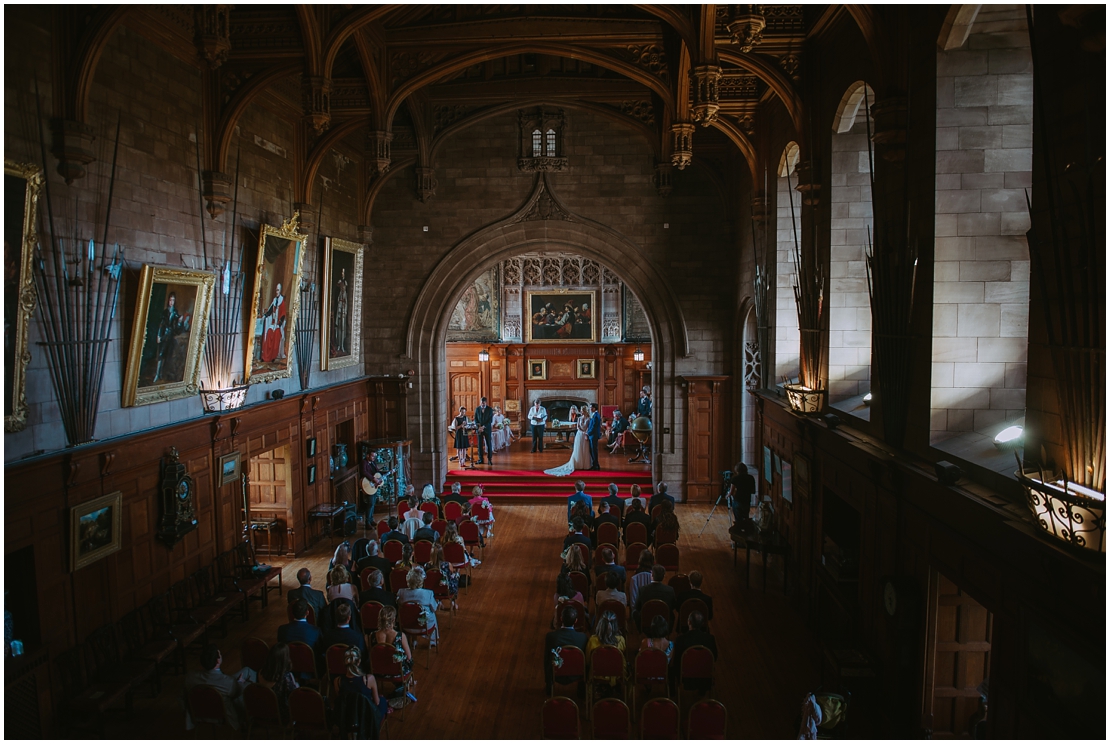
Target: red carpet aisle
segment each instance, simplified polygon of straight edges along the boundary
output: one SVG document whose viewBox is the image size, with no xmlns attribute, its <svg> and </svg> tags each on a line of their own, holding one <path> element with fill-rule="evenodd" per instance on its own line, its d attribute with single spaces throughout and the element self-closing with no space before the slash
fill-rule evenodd
<svg viewBox="0 0 1110 744">
<path fill-rule="evenodd" d="M 469 493 L 474 485 L 482 485 L 486 496 L 495 499 L 565 499 L 575 491 L 574 482 L 580 478 L 586 483 L 586 493 L 596 498 L 606 496 L 609 483 L 617 483 L 621 498 L 628 498 L 632 484 L 639 484 L 644 493 L 651 494 L 651 472 L 607 471 L 581 471 L 566 477 L 551 477 L 540 472 L 519 470 L 490 470 L 480 467 L 473 470 L 452 469 L 448 473 L 444 492 L 450 492 L 452 483 L 461 482 L 464 493 Z"/>
</svg>

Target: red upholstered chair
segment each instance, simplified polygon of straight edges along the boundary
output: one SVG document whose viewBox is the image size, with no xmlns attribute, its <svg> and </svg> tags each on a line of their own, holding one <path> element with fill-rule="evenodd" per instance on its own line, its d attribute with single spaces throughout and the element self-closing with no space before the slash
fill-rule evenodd
<svg viewBox="0 0 1110 744">
<path fill-rule="evenodd" d="M 433 545 L 431 541 L 425 540 L 419 540 L 414 543 L 414 563 L 423 564 L 430 562 Z"/>
<path fill-rule="evenodd" d="M 409 569 L 403 568 L 394 568 L 389 574 L 390 589 L 394 594 L 401 589 L 407 587 L 407 577 Z"/>
<path fill-rule="evenodd" d="M 625 682 L 625 660 L 624 655 L 617 646 L 604 645 L 595 649 L 592 653 L 589 660 L 589 671 L 587 681 L 587 703 L 594 703 L 597 680 L 603 678 L 616 678 L 621 692 L 620 699 L 624 699 L 627 693 Z"/>
<path fill-rule="evenodd" d="M 653 599 L 645 602 L 640 612 L 640 631 L 645 634 L 650 627 L 652 619 L 656 616 L 663 616 L 670 627 L 672 620 L 672 611 L 665 601 L 658 599 Z M 669 631 L 674 632 L 674 628 L 672 626 Z"/>
<path fill-rule="evenodd" d="M 588 613 L 584 604 L 572 599 L 564 599 L 556 604 L 554 616 L 558 624 L 564 606 L 569 605 L 575 608 L 577 615 L 574 626 L 574 629 L 584 633 L 590 634 L 590 629 Z"/>
<path fill-rule="evenodd" d="M 316 658 L 313 648 L 302 642 L 292 642 L 288 644 L 292 663 L 293 671 L 298 677 L 307 676 L 314 681 L 318 681 L 319 679 L 316 668 Z"/>
<path fill-rule="evenodd" d="M 641 543 L 646 545 L 648 536 L 647 526 L 642 523 L 635 522 L 628 525 L 625 530 L 625 539 L 626 545 L 631 545 L 634 543 Z"/>
<path fill-rule="evenodd" d="M 398 540 L 391 540 L 384 543 L 382 547 L 382 555 L 394 565 L 401 560 L 403 555 L 403 544 Z"/>
<path fill-rule="evenodd" d="M 378 622 L 380 613 L 383 606 L 381 603 L 373 601 L 367 601 L 360 607 L 360 617 L 362 628 L 364 633 L 370 633 L 378 627 Z"/>
<path fill-rule="evenodd" d="M 419 510 L 422 512 L 426 512 L 432 514 L 434 520 L 435 519 L 439 518 L 439 506 L 433 502 L 425 502 L 420 505 Z"/>
<path fill-rule="evenodd" d="M 478 504 L 472 507 L 472 514 L 477 524 L 481 527 L 488 526 L 492 521 L 490 510 L 481 504 Z M 492 540 L 493 535 L 488 530 L 486 536 L 487 540 Z"/>
<path fill-rule="evenodd" d="M 462 514 L 463 509 L 460 503 L 453 501 L 448 501 L 444 503 L 443 512 L 445 520 L 453 522 L 457 520 Z"/>
<path fill-rule="evenodd" d="M 640 725 L 642 737 L 656 739 L 679 739 L 679 707 L 672 700 L 665 698 L 656 698 L 645 703 L 641 712 Z"/>
<path fill-rule="evenodd" d="M 431 529 L 442 537 L 446 532 L 448 522 L 444 519 L 435 519 L 431 525 Z"/>
<path fill-rule="evenodd" d="M 367 591 L 370 589 L 369 580 L 369 574 L 375 568 L 372 566 L 368 566 L 359 573 L 359 581 L 360 591 Z"/>
<path fill-rule="evenodd" d="M 257 671 L 261 670 L 265 662 L 269 652 L 269 645 L 262 639 L 255 637 L 246 637 L 241 644 L 241 661 L 242 665 Z"/>
<path fill-rule="evenodd" d="M 615 698 L 607 698 L 594 704 L 592 713 L 593 729 L 593 738 L 601 740 L 614 739 L 628 739 L 630 732 L 630 716 L 627 704 L 622 700 Z"/>
<path fill-rule="evenodd" d="M 210 738 L 215 738 L 215 727 L 228 725 L 222 697 L 217 689 L 208 685 L 196 685 L 188 692 L 187 705 L 195 727 L 207 723 L 212 729 L 213 736 Z"/>
<path fill-rule="evenodd" d="M 596 535 L 598 544 L 602 544 L 607 543 L 611 545 L 615 545 L 619 543 L 620 536 L 618 527 L 614 524 L 606 521 L 598 526 Z"/>
<path fill-rule="evenodd" d="M 653 539 L 655 546 L 658 547 L 667 544 L 676 544 L 678 539 L 678 532 L 675 530 L 666 530 L 661 527 L 656 529 Z"/>
<path fill-rule="evenodd" d="M 402 516 L 410 510 L 410 506 L 408 500 L 402 499 L 397 502 L 396 507 L 396 514 L 401 521 L 403 521 Z"/>
<path fill-rule="evenodd" d="M 370 669 L 379 683 L 388 682 L 396 688 L 400 688 L 407 691 L 412 678 L 412 672 L 404 673 L 400 662 L 395 660 L 394 656 L 396 651 L 394 646 L 386 644 L 376 644 L 370 648 Z M 402 707 L 402 720 L 404 720 L 405 711 Z M 379 694 L 385 693 L 379 687 Z"/>
<path fill-rule="evenodd" d="M 388 525 L 388 521 L 383 519 L 377 523 L 376 529 L 380 540 L 381 536 L 385 534 L 390 531 Z"/>
<path fill-rule="evenodd" d="M 245 688 L 243 695 L 244 706 L 247 715 L 245 736 L 249 739 L 255 728 L 278 729 L 285 733 L 278 700 L 276 693 L 272 689 L 259 684 L 251 684 Z"/>
<path fill-rule="evenodd" d="M 619 553 L 615 544 L 611 543 L 602 542 L 594 549 L 593 560 L 594 565 L 602 565 L 604 562 L 602 551 L 607 548 L 613 551 L 615 561 Z"/>
<path fill-rule="evenodd" d="M 626 548 L 624 565 L 626 572 L 634 574 L 638 566 L 641 553 L 648 548 L 645 543 L 641 542 L 628 543 Z"/>
<path fill-rule="evenodd" d="M 679 609 L 676 624 L 677 629 L 681 632 L 685 632 L 689 615 L 693 612 L 697 611 L 701 613 L 704 619 L 708 617 L 708 608 L 703 600 L 696 598 L 690 598 L 683 602 Z"/>
<path fill-rule="evenodd" d="M 653 523 L 658 520 L 660 515 L 662 511 L 663 506 L 661 502 L 651 509 L 650 514 L 651 519 Z"/>
<path fill-rule="evenodd" d="M 480 556 L 484 556 L 484 550 L 481 546 L 481 540 L 478 525 L 470 521 L 465 521 L 459 524 L 458 533 L 462 537 L 467 548 L 471 549 L 471 553 L 474 547 L 478 547 L 480 551 Z"/>
<path fill-rule="evenodd" d="M 427 571 L 424 584 L 424 588 L 432 591 L 437 601 L 444 603 L 449 603 L 455 598 L 451 593 L 449 585 L 445 581 L 443 573 L 438 569 L 431 569 Z M 452 605 L 449 611 L 449 623 L 454 616 L 456 610 Z"/>
<path fill-rule="evenodd" d="M 308 608 L 308 613 L 306 616 L 306 621 L 312 625 L 316 625 L 316 618 L 314 609 L 310 605 Z M 294 621 L 293 610 L 295 602 L 292 602 L 287 605 L 287 621 L 291 623 Z"/>
<path fill-rule="evenodd" d="M 658 649 L 648 648 L 640 651 L 635 658 L 633 686 L 633 708 L 636 704 L 637 694 L 642 687 L 652 687 L 659 684 L 667 691 L 668 681 L 668 660 L 665 653 Z"/>
<path fill-rule="evenodd" d="M 444 543 L 443 547 L 444 551 L 444 558 L 454 569 L 459 570 L 465 568 L 469 573 L 472 581 L 472 571 L 463 546 L 453 542 L 451 543 Z M 464 588 L 468 595 L 470 581 L 469 580 Z"/>
<path fill-rule="evenodd" d="M 665 567 L 667 571 L 678 571 L 680 566 L 679 551 L 678 547 L 673 544 L 665 544 L 659 546 L 655 554 L 655 562 Z"/>
<path fill-rule="evenodd" d="M 590 600 L 590 584 L 589 577 L 585 574 L 579 571 L 572 571 L 568 573 L 573 588 L 578 592 L 580 592 L 585 600 L 585 604 L 588 604 Z"/>
<path fill-rule="evenodd" d="M 670 578 L 667 583 L 675 590 L 676 595 L 680 595 L 691 589 L 691 585 L 688 575 L 684 573 L 677 573 Z"/>
<path fill-rule="evenodd" d="M 585 565 L 589 568 L 591 565 L 591 557 L 589 548 L 587 548 L 585 544 L 579 543 L 574 543 L 571 547 L 579 552 Z"/>
<path fill-rule="evenodd" d="M 695 691 L 707 693 L 713 689 L 714 675 L 714 658 L 711 650 L 704 646 L 694 646 L 685 650 L 679 662 L 680 670 L 678 690 L 679 702 L 681 706 L 683 692 L 690 686 L 690 691 Z"/>
<path fill-rule="evenodd" d="M 407 634 L 415 644 L 418 638 L 425 638 L 428 642 L 426 660 L 426 668 L 430 668 L 431 639 L 435 638 L 438 644 L 442 642 L 435 626 L 420 626 L 421 605 L 415 602 L 404 602 L 399 607 L 399 623 L 403 632 Z M 437 645 L 437 656 L 439 646 Z"/>
<path fill-rule="evenodd" d="M 620 632 L 622 636 L 627 636 L 627 607 L 619 601 L 610 599 L 603 602 L 600 607 L 596 608 L 598 615 L 602 614 L 607 611 L 612 611 L 616 617 Z"/>
<path fill-rule="evenodd" d="M 327 674 L 332 677 L 344 676 L 346 672 L 346 668 L 344 656 L 349 646 L 346 644 L 333 644 L 327 648 L 325 656 Z"/>
<path fill-rule="evenodd" d="M 688 738 L 692 740 L 722 740 L 726 738 L 727 726 L 727 711 L 724 705 L 715 700 L 710 699 L 701 701 L 693 705 L 689 712 L 687 731 Z"/>
<path fill-rule="evenodd" d="M 290 693 L 288 701 L 292 729 L 295 736 L 309 732 L 328 732 L 330 728 L 327 719 L 327 713 L 324 699 L 317 690 L 306 687 L 299 687 Z"/>
<path fill-rule="evenodd" d="M 578 707 L 572 699 L 562 696 L 556 696 L 545 701 L 542 711 L 542 738 L 559 740 L 576 739 L 581 739 Z"/>
<path fill-rule="evenodd" d="M 553 665 L 553 684 L 570 684 L 577 685 L 586 675 L 585 658 L 582 650 L 574 646 L 562 646 L 559 655 L 562 660 L 562 666 L 556 668 L 550 658 L 546 662 Z"/>
</svg>

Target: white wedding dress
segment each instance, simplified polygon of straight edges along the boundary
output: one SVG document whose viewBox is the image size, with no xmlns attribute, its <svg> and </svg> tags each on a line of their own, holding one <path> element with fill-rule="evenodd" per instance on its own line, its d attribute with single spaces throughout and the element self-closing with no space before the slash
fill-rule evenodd
<svg viewBox="0 0 1110 744">
<path fill-rule="evenodd" d="M 569 476 L 577 469 L 588 470 L 591 466 L 591 459 L 589 443 L 586 433 L 589 423 L 589 417 L 581 414 L 576 421 L 577 428 L 570 460 L 565 464 L 556 468 L 545 470 L 545 474 L 560 477 Z"/>
</svg>

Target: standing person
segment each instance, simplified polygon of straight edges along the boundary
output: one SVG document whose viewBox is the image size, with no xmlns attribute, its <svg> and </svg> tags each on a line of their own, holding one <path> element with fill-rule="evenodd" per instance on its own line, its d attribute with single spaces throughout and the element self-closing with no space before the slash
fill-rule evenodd
<svg viewBox="0 0 1110 744">
<path fill-rule="evenodd" d="M 474 422 L 477 428 L 478 446 L 478 464 L 485 464 L 484 450 L 488 456 L 490 465 L 492 466 L 493 445 L 492 441 L 493 409 L 489 406 L 487 397 L 482 397 L 479 406 L 475 409 Z"/>
<path fill-rule="evenodd" d="M 590 453 L 589 442 L 586 434 L 589 423 L 587 416 L 579 416 L 575 425 L 576 431 L 570 459 L 564 464 L 555 468 L 544 470 L 545 474 L 560 477 L 568 476 L 577 470 L 584 470 L 589 469 Z"/>
<path fill-rule="evenodd" d="M 547 411 L 537 399 L 528 414 L 529 422 L 532 428 L 532 453 L 543 452 L 543 441 L 546 422 L 548 415 Z"/>
<path fill-rule="evenodd" d="M 468 435 L 466 429 L 468 422 L 466 406 L 460 406 L 458 415 L 453 420 L 449 428 L 454 434 L 454 443 L 457 453 L 457 459 L 460 466 L 464 465 L 466 461 L 466 455 L 469 445 Z"/>
<path fill-rule="evenodd" d="M 640 398 L 637 405 L 637 415 L 644 416 L 650 418 L 652 414 L 652 402 L 649 388 L 645 385 L 642 389 Z"/>
<path fill-rule="evenodd" d="M 601 432 L 602 427 L 600 414 L 596 404 L 591 403 L 589 407 L 590 411 L 589 423 L 586 435 L 589 441 L 591 464 L 590 470 L 598 471 L 600 469 L 598 457 L 598 442 Z"/>
<path fill-rule="evenodd" d="M 373 515 L 376 509 L 376 505 L 379 491 L 383 484 L 384 480 L 381 472 L 375 472 L 369 477 L 362 477 L 360 485 L 363 496 L 362 500 L 365 508 L 364 517 L 364 525 L 368 528 L 372 525 Z"/>
<path fill-rule="evenodd" d="M 737 523 L 747 516 L 747 512 L 753 504 L 752 499 L 756 489 L 755 479 L 750 473 L 746 464 L 741 461 L 736 464 L 732 476 L 732 503 L 735 520 Z"/>
</svg>

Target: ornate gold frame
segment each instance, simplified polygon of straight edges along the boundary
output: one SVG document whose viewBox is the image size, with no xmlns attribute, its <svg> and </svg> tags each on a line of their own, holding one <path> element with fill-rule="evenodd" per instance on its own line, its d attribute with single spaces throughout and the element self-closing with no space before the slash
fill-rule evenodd
<svg viewBox="0 0 1110 744">
<path fill-rule="evenodd" d="M 75 505 L 70 510 L 70 572 L 78 570 L 120 550 L 122 545 L 121 525 L 122 521 L 122 491 L 117 491 L 101 497 Z M 107 545 L 96 549 L 83 556 L 79 556 L 80 532 L 80 518 L 108 506 L 112 506 L 112 541 Z"/>
<path fill-rule="evenodd" d="M 527 359 L 527 381 L 540 380 L 547 380 L 548 376 L 548 361 L 545 357 L 544 359 Z M 533 376 L 532 367 L 535 364 L 542 364 L 542 374 L 537 376 Z"/>
<path fill-rule="evenodd" d="M 290 219 L 286 221 L 278 228 L 265 224 L 260 228 L 257 260 L 245 348 L 244 378 L 252 384 L 268 382 L 291 376 L 296 324 L 300 301 L 300 282 L 306 235 L 297 232 L 299 224 L 299 211 L 295 211 Z M 268 235 L 295 242 L 297 254 L 294 259 L 293 271 L 286 293 L 289 303 L 286 316 L 285 351 L 286 364 L 284 369 L 259 373 L 254 372 L 255 329 L 261 316 L 260 309 L 260 295 L 265 263 L 265 243 Z"/>
<path fill-rule="evenodd" d="M 523 320 L 525 344 L 544 344 L 559 343 L 563 344 L 584 343 L 593 343 L 599 340 L 598 330 L 600 321 L 598 303 L 598 293 L 596 289 L 580 289 L 559 288 L 555 289 L 545 289 L 525 290 Z M 537 339 L 533 337 L 532 322 L 532 297 L 537 296 L 561 296 L 564 295 L 590 295 L 592 308 L 591 310 L 590 339 Z"/>
<path fill-rule="evenodd" d="M 322 371 L 338 369 L 354 365 L 360 361 L 364 248 L 362 244 L 341 239 L 328 237 L 325 241 L 325 247 L 321 301 L 320 367 Z M 348 313 L 351 320 L 351 331 L 350 350 L 347 356 L 333 360 L 329 356 L 331 338 L 329 317 L 332 297 L 332 285 L 333 251 L 340 251 L 353 254 L 352 276 L 349 282 L 349 292 Z"/>
<path fill-rule="evenodd" d="M 596 379 L 596 371 L 597 359 L 576 359 L 575 375 L 576 379 Z M 588 363 L 590 370 L 589 374 L 582 374 L 582 365 Z"/>
<path fill-rule="evenodd" d="M 170 268 L 145 264 L 142 269 L 122 396 L 122 406 L 126 407 L 146 405 L 173 400 L 198 394 L 199 370 L 209 326 L 209 317 L 216 276 L 209 272 Z M 141 363 L 146 342 L 146 327 L 152 289 L 156 283 L 197 286 L 197 293 L 189 337 L 183 381 L 160 385 L 151 385 L 140 390 L 138 386 Z"/>
<path fill-rule="evenodd" d="M 38 206 L 43 184 L 43 173 L 40 166 L 21 163 L 5 159 L 4 174 L 23 178 L 27 183 L 24 203 L 18 286 L 19 299 L 14 328 L 14 354 L 15 362 L 12 372 L 12 413 L 5 416 L 5 432 L 16 432 L 25 428 L 27 421 L 26 381 L 26 369 L 31 358 L 28 341 L 30 320 L 37 303 L 37 293 L 35 288 L 32 267 L 35 246 L 38 241 Z"/>
</svg>

